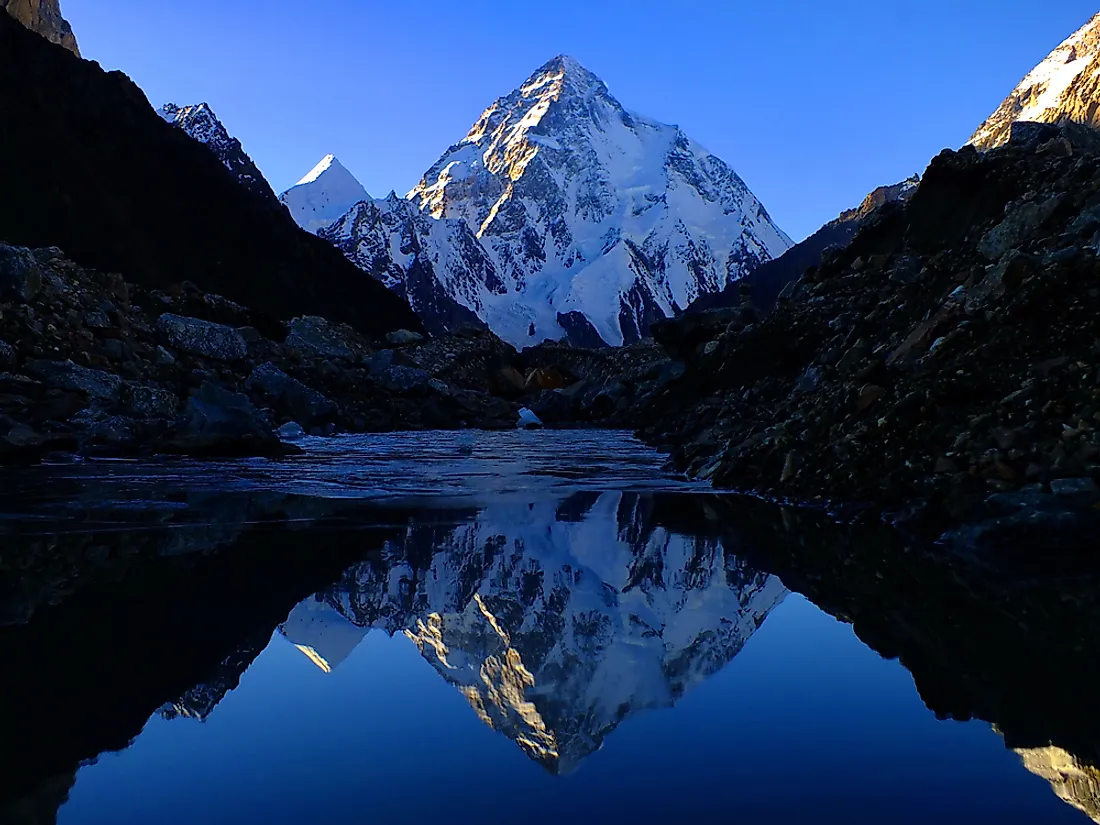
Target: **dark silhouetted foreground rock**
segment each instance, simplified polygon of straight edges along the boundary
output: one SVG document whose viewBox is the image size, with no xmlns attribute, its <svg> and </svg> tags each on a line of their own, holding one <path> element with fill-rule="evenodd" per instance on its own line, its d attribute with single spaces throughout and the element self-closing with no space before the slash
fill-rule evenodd
<svg viewBox="0 0 1100 825">
<path fill-rule="evenodd" d="M 361 272 L 329 244 L 302 231 L 274 200 L 246 190 L 209 149 L 157 116 L 138 87 L 120 72 L 107 72 L 42 39 L 0 13 L 0 104 L 5 128 L 0 129 L 0 176 L 5 194 L 0 201 L 0 238 L 22 246 L 43 247 L 57 243 L 84 265 L 122 273 L 128 281 L 162 289 L 190 280 L 261 312 L 285 319 L 311 313 L 349 324 L 374 337 L 401 328 L 420 331 L 420 323 L 401 299 Z"/>
<path fill-rule="evenodd" d="M 1003 516 L 1007 502 L 984 503 L 990 495 L 1020 492 L 1052 496 L 1068 478 L 1086 500 L 1100 476 L 1100 389 L 1096 364 L 1100 349 L 1100 152 L 1095 132 L 1070 125 L 1044 141 L 1020 141 L 983 155 L 972 149 L 943 153 L 933 161 L 910 203 L 876 212 L 849 246 L 799 280 L 773 313 L 758 323 L 714 324 L 710 341 L 693 339 L 685 375 L 640 412 L 648 439 L 673 448 L 676 464 L 717 484 L 783 498 L 843 500 L 895 507 L 917 500 L 935 502 L 946 519 Z"/>
</svg>

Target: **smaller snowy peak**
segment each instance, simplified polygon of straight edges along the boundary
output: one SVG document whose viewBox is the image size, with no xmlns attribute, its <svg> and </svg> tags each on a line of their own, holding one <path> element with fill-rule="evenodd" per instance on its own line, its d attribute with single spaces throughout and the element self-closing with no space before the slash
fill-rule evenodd
<svg viewBox="0 0 1100 825">
<path fill-rule="evenodd" d="M 207 103 L 179 106 L 169 102 L 157 110 L 157 114 L 170 124 L 179 128 L 195 140 L 206 145 L 245 188 L 271 200 L 275 199 L 274 192 L 254 162 L 244 151 L 240 141 L 231 135 Z"/>
<path fill-rule="evenodd" d="M 287 208 L 298 225 L 315 235 L 346 215 L 356 205 L 370 199 L 364 187 L 339 161 L 333 154 L 328 154 L 293 187 L 282 194 L 279 199 Z"/>
<path fill-rule="evenodd" d="M 1094 111 L 1100 97 L 1100 13 L 1063 42 L 1024 78 L 997 110 L 977 131 L 968 142 L 981 150 L 992 149 L 1008 141 L 1012 124 L 1016 122 L 1034 122 L 1053 123 L 1065 120 L 1088 121 L 1095 119 Z"/>
</svg>

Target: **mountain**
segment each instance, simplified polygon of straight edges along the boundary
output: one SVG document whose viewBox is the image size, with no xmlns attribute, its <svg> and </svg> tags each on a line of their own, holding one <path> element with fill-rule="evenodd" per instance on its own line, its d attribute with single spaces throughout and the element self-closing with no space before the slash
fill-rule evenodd
<svg viewBox="0 0 1100 825">
<path fill-rule="evenodd" d="M 1013 122 L 1059 123 L 1067 120 L 1100 126 L 1100 17 L 1098 13 L 1089 22 L 1061 44 L 1043 61 L 1026 76 L 1001 105 L 970 139 L 970 144 L 985 151 L 1008 142 Z"/>
<path fill-rule="evenodd" d="M 498 285 L 494 263 L 464 221 L 453 219 L 436 220 L 421 212 L 415 204 L 391 194 L 386 200 L 362 200 L 336 222 L 319 233 L 343 252 L 351 261 L 405 299 L 422 320 L 429 333 L 440 334 L 466 326 L 485 326 L 470 306 L 476 306 L 483 284 Z"/>
<path fill-rule="evenodd" d="M 485 508 L 473 519 L 456 527 L 428 524 L 410 525 L 404 537 L 391 541 L 383 555 L 350 568 L 336 585 L 297 607 L 281 628 L 283 635 L 325 672 L 344 659 L 370 628 L 408 637 L 438 674 L 460 691 L 483 722 L 515 742 L 528 756 L 556 774 L 575 769 L 625 718 L 648 709 L 673 706 L 687 691 L 727 665 L 788 593 L 778 579 L 750 568 L 714 538 L 681 534 L 659 525 L 653 497 L 638 494 L 583 492 L 563 501 L 500 503 Z"/>
<path fill-rule="evenodd" d="M 121 273 L 127 281 L 161 289 L 187 280 L 257 311 L 284 318 L 315 314 L 350 324 L 371 336 L 402 328 L 422 329 L 418 319 L 401 299 L 364 275 L 331 245 L 300 230 L 280 204 L 242 188 L 213 152 L 158 116 L 138 87 L 120 72 L 107 72 L 28 31 L 7 15 L 0 15 L 0 104 L 5 126 L 0 131 L 0 176 L 5 191 L 0 203 L 0 240 L 34 248 L 58 246 L 84 266 Z"/>
<path fill-rule="evenodd" d="M 324 157 L 314 168 L 293 187 L 280 196 L 280 200 L 289 210 L 295 221 L 304 229 L 315 234 L 340 218 L 359 202 L 370 200 L 362 184 L 331 154 Z"/>
<path fill-rule="evenodd" d="M 700 294 L 717 291 L 793 245 L 733 170 L 691 140 L 680 130 L 627 112 L 600 79 L 571 58 L 560 55 L 540 68 L 518 89 L 489 107 L 461 142 L 449 149 L 408 196 L 433 218 L 461 218 L 478 237 L 495 265 L 494 281 L 466 287 L 480 295 L 470 306 L 497 334 L 514 344 L 533 343 L 564 334 L 559 317 L 576 311 L 610 344 L 630 343 L 646 335 L 650 323 L 687 307 Z"/>
<path fill-rule="evenodd" d="M 454 316 L 474 316 L 517 347 L 565 337 L 580 345 L 632 343 L 647 335 L 650 323 L 683 310 L 700 295 L 716 292 L 787 250 L 792 244 L 733 170 L 686 137 L 678 127 L 664 125 L 627 112 L 598 78 L 569 57 L 558 57 L 546 64 L 515 91 L 491 105 L 460 143 L 450 148 L 406 197 L 421 214 L 442 223 L 435 227 L 404 211 L 394 197 L 362 208 L 321 233 L 361 266 L 408 297 L 429 328 L 453 328 Z"/>
<path fill-rule="evenodd" d="M 852 240 L 862 224 L 879 208 L 889 203 L 904 202 L 911 198 L 919 186 L 920 175 L 897 184 L 879 187 L 872 191 L 857 208 L 848 210 L 776 259 L 766 262 L 739 281 L 728 285 L 722 292 L 703 295 L 687 309 L 688 314 L 740 305 L 743 294 L 747 293 L 757 308 L 768 311 L 773 307 L 783 289 L 798 279 L 808 270 L 821 264 L 823 252 L 830 247 L 844 247 Z"/>
<path fill-rule="evenodd" d="M 0 0 L 0 7 L 26 27 L 56 44 L 60 45 L 79 57 L 80 53 L 75 36 L 69 24 L 62 16 L 58 0 Z"/>
<path fill-rule="evenodd" d="M 239 140 L 231 136 L 207 103 L 180 107 L 170 103 L 156 111 L 166 121 L 180 128 L 193 138 L 209 148 L 244 187 L 255 193 L 274 200 L 275 195 L 269 184 L 251 158 L 245 153 Z"/>
</svg>

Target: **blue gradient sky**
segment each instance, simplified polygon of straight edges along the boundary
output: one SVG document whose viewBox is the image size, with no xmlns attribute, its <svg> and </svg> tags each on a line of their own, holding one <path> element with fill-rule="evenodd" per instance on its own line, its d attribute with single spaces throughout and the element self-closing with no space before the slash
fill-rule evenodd
<svg viewBox="0 0 1100 825">
<path fill-rule="evenodd" d="M 558 52 L 571 54 L 602 78 L 627 109 L 683 127 L 689 135 L 735 167 L 785 230 L 802 238 L 877 187 L 920 171 L 942 147 L 960 145 L 1031 67 L 1099 10 L 1095 0 L 924 0 L 920 3 L 873 0 L 775 0 L 659 3 L 648 0 L 563 0 L 507 4 L 494 0 L 314 0 L 190 0 L 186 3 L 143 0 L 61 0 L 86 57 L 129 74 L 156 104 L 208 101 L 279 191 L 293 184 L 327 152 L 335 152 L 375 197 L 408 190 L 447 147 L 461 139 L 483 109 Z"/>
</svg>

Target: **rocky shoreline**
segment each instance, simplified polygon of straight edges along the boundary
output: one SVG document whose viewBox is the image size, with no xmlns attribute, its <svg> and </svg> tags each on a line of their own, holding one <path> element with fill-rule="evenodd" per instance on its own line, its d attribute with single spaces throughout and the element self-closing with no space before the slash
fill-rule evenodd
<svg viewBox="0 0 1100 825">
<path fill-rule="evenodd" d="M 275 432 L 318 434 L 475 426 L 490 429 L 516 426 L 517 403 L 438 377 L 445 373 L 459 380 L 462 368 L 499 342 L 477 335 L 454 341 L 447 365 L 433 364 L 434 373 L 420 367 L 415 357 L 429 348 L 417 333 L 389 333 L 389 341 L 371 341 L 349 327 L 306 316 L 284 324 L 186 283 L 164 292 L 127 284 L 120 276 L 82 268 L 56 250 L 0 247 L 0 462 L 26 462 L 60 451 L 97 455 L 172 454 L 197 456 L 284 455 L 295 450 Z"/>
<path fill-rule="evenodd" d="M 120 275 L 84 268 L 55 248 L 33 250 L 0 243 L 0 463 L 32 463 L 57 452 L 96 456 L 178 455 L 196 457 L 283 456 L 295 453 L 294 439 L 301 436 L 436 429 L 511 429 L 524 422 L 547 427 L 597 426 L 631 428 L 637 404 L 683 371 L 652 341 L 620 349 L 586 350 L 553 343 L 519 352 L 483 328 L 470 327 L 433 339 L 402 329 L 372 340 L 347 326 L 309 315 L 285 323 L 184 282 L 159 291 L 126 282 Z"/>
</svg>

